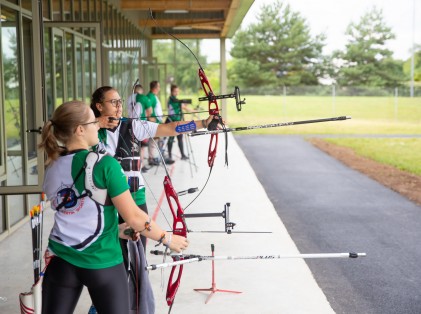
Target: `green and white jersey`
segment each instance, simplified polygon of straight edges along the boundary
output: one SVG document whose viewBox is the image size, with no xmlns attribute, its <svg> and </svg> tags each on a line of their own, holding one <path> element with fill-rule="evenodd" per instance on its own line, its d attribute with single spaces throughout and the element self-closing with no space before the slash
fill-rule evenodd
<svg viewBox="0 0 421 314">
<path fill-rule="evenodd" d="M 147 120 L 146 113 L 146 109 L 150 108 L 149 99 L 146 95 L 142 94 L 137 94 L 137 93 L 129 96 L 129 98 L 126 102 L 127 106 L 128 117 L 130 118 L 143 120 Z"/>
<path fill-rule="evenodd" d="M 146 95 L 148 97 L 150 106 L 152 108 L 152 112 L 151 116 L 156 118 L 158 122 L 158 123 L 162 123 L 163 119 L 163 113 L 161 104 L 159 99 L 154 93 L 150 92 Z"/>
<path fill-rule="evenodd" d="M 76 266 L 91 269 L 99 269 L 111 267 L 123 262 L 122 255 L 118 234 L 118 217 L 116 208 L 112 204 L 100 205 L 87 196 L 79 198 L 85 191 L 85 173 L 83 169 L 88 152 L 87 150 L 81 150 L 61 157 L 47 168 L 44 181 L 43 189 L 51 203 L 51 208 L 55 211 L 54 224 L 49 237 L 49 249 L 56 255 Z M 126 178 L 119 163 L 112 157 L 107 155 L 102 158 L 95 166 L 93 170 L 93 178 L 95 185 L 99 188 L 107 190 L 108 196 L 112 198 L 117 196 L 129 189 Z"/>
<path fill-rule="evenodd" d="M 156 135 L 158 124 L 153 122 L 136 120 L 130 120 L 126 122 L 120 122 L 116 128 L 112 129 L 105 129 L 103 128 L 99 130 L 99 140 L 98 149 L 100 150 L 104 149 L 107 153 L 116 158 L 121 162 L 125 159 L 136 160 L 140 160 L 140 141 L 147 139 Z M 133 198 L 138 206 L 146 203 L 144 180 L 139 170 L 135 171 L 123 171 L 127 177 L 137 177 L 139 181 L 139 190 L 132 193 Z M 131 127 L 129 132 L 121 132 L 122 123 L 131 123 Z"/>
<path fill-rule="evenodd" d="M 170 116 L 171 121 L 181 121 L 182 119 L 182 106 L 181 102 L 174 96 L 172 94 L 169 98 L 167 105 L 168 111 L 168 113 Z"/>
</svg>

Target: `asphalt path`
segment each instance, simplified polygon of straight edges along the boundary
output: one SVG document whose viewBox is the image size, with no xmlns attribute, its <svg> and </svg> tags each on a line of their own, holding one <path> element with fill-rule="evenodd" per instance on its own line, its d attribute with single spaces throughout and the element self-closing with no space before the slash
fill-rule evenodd
<svg viewBox="0 0 421 314">
<path fill-rule="evenodd" d="M 421 207 L 364 175 L 350 168 L 314 147 L 301 136 L 265 135 L 236 135 L 235 138 L 246 156 L 293 240 L 301 253 L 346 252 L 351 251 L 367 253 L 367 257 L 354 260 L 331 259 L 315 260 L 306 260 L 316 280 L 336 313 L 401 313 L 410 314 L 421 313 Z"/>
</svg>

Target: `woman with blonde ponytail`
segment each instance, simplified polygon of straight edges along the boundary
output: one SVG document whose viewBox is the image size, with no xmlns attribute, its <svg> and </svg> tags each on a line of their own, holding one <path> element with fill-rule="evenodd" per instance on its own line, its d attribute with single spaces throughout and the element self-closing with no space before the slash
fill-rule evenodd
<svg viewBox="0 0 421 314">
<path fill-rule="evenodd" d="M 55 111 L 52 118 L 45 125 L 42 131 L 42 141 L 39 147 L 44 149 L 48 157 L 47 161 L 47 165 L 56 160 L 62 154 L 66 151 L 66 147 L 63 143 L 68 142 L 74 134 L 74 130 L 81 121 L 86 120 L 89 113 L 89 109 L 84 102 L 76 101 L 69 101 L 66 106 L 59 106 Z"/>
<path fill-rule="evenodd" d="M 73 313 L 84 285 L 86 286 L 95 306 L 99 313 L 129 313 L 127 278 L 118 237 L 129 238 L 123 231 L 129 227 L 133 229 L 137 238 L 140 234 L 165 245 L 174 251 L 181 252 L 189 245 L 186 238 L 166 233 L 143 212 L 139 210 L 131 196 L 126 178 L 119 163 L 112 156 L 104 155 L 93 167 L 91 180 L 97 188 L 107 192 L 106 202 L 95 201 L 85 185 L 85 176 L 89 174 L 86 160 L 92 153 L 88 149 L 98 143 L 98 122 L 92 110 L 82 101 L 71 101 L 63 104 L 56 109 L 50 121 L 46 123 L 42 131 L 42 141 L 39 147 L 45 150 L 48 160 L 43 189 L 51 203 L 51 208 L 55 211 L 54 224 L 49 237 L 48 252 L 53 256 L 44 275 L 42 290 L 42 313 Z M 123 217 L 126 223 L 119 225 L 117 212 Z"/>
</svg>

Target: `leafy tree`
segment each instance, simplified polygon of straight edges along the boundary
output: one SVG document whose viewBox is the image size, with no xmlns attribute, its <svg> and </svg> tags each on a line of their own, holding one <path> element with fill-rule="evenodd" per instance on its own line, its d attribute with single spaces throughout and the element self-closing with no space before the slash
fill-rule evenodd
<svg viewBox="0 0 421 314">
<path fill-rule="evenodd" d="M 306 21 L 298 12 L 294 12 L 289 5 L 284 5 L 279 0 L 269 5 L 263 5 L 258 16 L 258 22 L 250 25 L 244 30 L 240 29 L 233 39 L 233 45 L 231 52 L 233 62 L 228 72 L 230 84 L 246 86 L 265 86 L 274 87 L 304 84 L 305 85 L 313 85 L 318 83 L 318 77 L 323 74 L 321 52 L 324 45 L 325 35 L 321 34 L 312 38 L 309 27 Z"/>
<path fill-rule="evenodd" d="M 334 61 L 336 59 L 337 71 L 334 76 L 338 84 L 352 86 L 368 86 L 393 87 L 401 84 L 406 78 L 403 73 L 403 63 L 392 59 L 393 52 L 385 47 L 387 41 L 396 38 L 391 29 L 384 23 L 382 11 L 374 7 L 369 12 L 363 15 L 358 23 L 350 23 L 345 33 L 348 38 L 348 43 L 346 44 L 345 51 L 337 51 L 333 53 Z"/>
</svg>

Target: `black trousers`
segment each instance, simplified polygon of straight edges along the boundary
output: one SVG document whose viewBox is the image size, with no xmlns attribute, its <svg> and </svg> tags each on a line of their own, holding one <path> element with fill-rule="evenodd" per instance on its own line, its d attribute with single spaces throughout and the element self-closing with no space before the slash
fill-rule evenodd
<svg viewBox="0 0 421 314">
<path fill-rule="evenodd" d="M 42 314 L 70 314 L 74 312 L 76 306 L 82 291 L 83 286 L 86 286 L 93 302 L 98 312 L 102 314 L 129 313 L 129 303 L 127 277 L 123 263 L 116 266 L 102 269 L 86 269 L 75 266 L 67 262 L 59 257 L 55 256 L 52 259 L 45 272 L 42 287 Z"/>
</svg>

